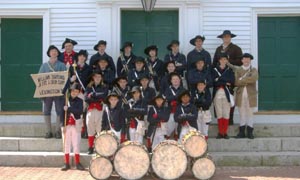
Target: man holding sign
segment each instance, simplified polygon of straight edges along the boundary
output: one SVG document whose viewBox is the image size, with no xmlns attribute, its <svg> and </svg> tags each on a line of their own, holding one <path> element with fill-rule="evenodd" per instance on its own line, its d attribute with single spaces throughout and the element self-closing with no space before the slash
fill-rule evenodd
<svg viewBox="0 0 300 180">
<path fill-rule="evenodd" d="M 57 93 L 54 88 L 53 89 L 43 90 L 38 91 L 40 92 L 39 96 L 42 97 L 43 104 L 44 110 L 43 108 L 44 117 L 46 125 L 47 130 L 45 138 L 52 138 L 53 136 L 51 128 L 51 113 L 53 101 L 55 104 L 55 109 L 57 117 L 56 120 L 56 130 L 55 137 L 58 139 L 62 138 L 61 137 L 60 122 L 60 117 L 63 112 L 64 97 L 62 96 L 61 91 L 59 88 L 60 92 L 55 96 L 52 94 Z M 60 54 L 60 50 L 59 52 L 58 48 L 53 45 L 50 45 L 47 52 L 48 57 L 50 57 L 49 61 L 42 64 L 40 68 L 39 73 L 52 73 L 60 71 L 66 71 L 66 67 L 63 62 L 58 61 L 58 57 Z M 38 84 L 35 80 L 37 87 L 45 85 L 53 86 L 58 84 L 62 84 L 62 88 L 63 87 L 66 81 L 66 80 L 65 76 L 59 74 L 55 75 L 54 74 L 52 75 L 48 75 L 43 77 L 39 77 L 38 82 Z M 37 91 L 36 91 L 35 96 L 36 98 L 36 95 Z"/>
</svg>

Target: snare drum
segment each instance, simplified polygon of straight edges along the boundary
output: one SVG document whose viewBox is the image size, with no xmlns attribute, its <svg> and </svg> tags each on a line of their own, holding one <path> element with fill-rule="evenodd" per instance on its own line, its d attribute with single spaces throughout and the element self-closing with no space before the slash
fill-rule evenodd
<svg viewBox="0 0 300 180">
<path fill-rule="evenodd" d="M 122 144 L 115 154 L 113 162 L 115 170 L 122 178 L 127 179 L 141 179 L 147 172 L 149 168 L 150 164 L 150 159 L 149 155 L 145 146 L 140 144 L 137 142 L 127 141 Z"/>
<path fill-rule="evenodd" d="M 110 160 L 104 157 L 97 156 L 97 157 L 93 159 L 90 161 L 89 172 L 92 177 L 96 179 L 106 179 L 110 177 L 112 173 L 113 169 L 113 168 L 112 164 Z"/>
<path fill-rule="evenodd" d="M 207 151 L 207 143 L 204 136 L 199 132 L 194 130 L 190 130 L 182 139 L 182 143 L 186 152 L 189 156 L 193 158 L 197 158 L 203 156 Z"/>
<path fill-rule="evenodd" d="M 152 168 L 156 175 L 163 179 L 176 179 L 183 175 L 187 167 L 188 160 L 186 154 L 181 145 L 179 145 L 176 141 L 172 140 L 165 140 L 159 144 L 154 148 L 153 153 L 151 160 L 151 164 Z"/>
<path fill-rule="evenodd" d="M 118 148 L 119 142 L 118 144 L 118 139 L 115 134 L 111 131 L 103 131 L 98 135 L 97 136 L 95 140 L 95 151 L 100 155 L 106 157 L 112 156 L 116 151 Z"/>
<path fill-rule="evenodd" d="M 193 174 L 195 177 L 195 178 L 203 180 L 205 179 L 209 179 L 214 175 L 215 171 L 215 166 L 214 162 L 210 159 L 206 157 L 204 158 L 200 158 L 196 160 L 193 164 L 192 169 Z"/>
</svg>

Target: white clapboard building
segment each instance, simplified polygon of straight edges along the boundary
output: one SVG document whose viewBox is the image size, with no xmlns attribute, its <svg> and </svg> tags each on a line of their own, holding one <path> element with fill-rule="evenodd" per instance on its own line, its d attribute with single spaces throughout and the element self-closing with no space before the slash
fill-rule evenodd
<svg viewBox="0 0 300 180">
<path fill-rule="evenodd" d="M 149 13 L 144 12 L 141 0 L 0 0 L 0 18 L 1 40 L 0 47 L 1 69 L 0 98 L 2 115 L 0 121 L 5 121 L 13 115 L 21 115 L 22 119 L 33 119 L 32 114 L 41 115 L 42 103 L 37 99 L 33 99 L 34 85 L 29 75 L 37 72 L 41 63 L 48 60 L 46 53 L 48 46 L 53 44 L 61 48 L 62 43 L 66 37 L 76 40 L 78 44 L 74 50 L 87 49 L 90 56 L 95 53 L 93 46 L 101 39 L 108 41 L 107 52 L 116 60 L 120 52 L 119 49 L 124 41 L 133 41 L 135 54 L 144 55 L 142 50 L 146 45 L 158 44 L 160 58 L 167 52 L 166 45 L 173 39 L 179 39 L 181 51 L 186 54 L 194 47 L 188 43 L 190 39 L 199 34 L 205 36 L 204 48 L 210 52 L 212 57 L 217 46 L 221 44 L 221 40 L 216 37 L 225 30 L 230 30 L 238 36 L 233 39 L 233 43 L 238 44 L 244 52 L 252 53 L 255 58 L 252 65 L 259 69 L 260 77 L 258 84 L 259 101 L 257 121 L 280 119 L 285 116 L 276 116 L 276 114 L 287 114 L 287 121 L 295 122 L 299 118 L 300 102 L 300 65 L 299 61 L 300 41 L 300 0 L 166 0 L 157 0 L 153 11 Z M 41 116 L 33 116 L 39 119 Z"/>
</svg>

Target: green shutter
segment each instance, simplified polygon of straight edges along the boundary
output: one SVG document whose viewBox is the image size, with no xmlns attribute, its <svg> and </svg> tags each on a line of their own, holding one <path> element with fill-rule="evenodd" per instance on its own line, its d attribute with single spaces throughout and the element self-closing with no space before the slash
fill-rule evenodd
<svg viewBox="0 0 300 180">
<path fill-rule="evenodd" d="M 300 61 L 299 57 L 300 47 L 300 17 L 260 17 L 258 23 L 258 40 L 259 70 L 260 74 L 259 85 L 259 110 L 300 110 L 300 98 L 299 94 L 300 90 Z"/>
<path fill-rule="evenodd" d="M 122 44 L 126 41 L 131 41 L 135 44 L 133 50 L 135 54 L 141 56 L 145 56 L 144 52 L 144 48 L 148 46 L 153 44 L 157 45 L 159 49 L 158 52 L 159 56 L 162 60 L 167 51 L 166 47 L 169 42 L 174 39 L 178 39 L 178 11 L 154 11 L 150 13 L 147 13 L 143 11 L 129 11 L 125 10 L 127 11 L 122 11 L 121 16 L 121 30 L 122 28 L 121 37 Z"/>
<path fill-rule="evenodd" d="M 1 62 L 1 99 L 2 111 L 32 111 L 41 110 L 41 100 L 33 98 L 34 90 L 35 89 L 34 84 L 30 76 L 33 73 L 37 73 L 42 62 L 42 19 L 1 19 L 1 55 L 2 53 Z"/>
</svg>

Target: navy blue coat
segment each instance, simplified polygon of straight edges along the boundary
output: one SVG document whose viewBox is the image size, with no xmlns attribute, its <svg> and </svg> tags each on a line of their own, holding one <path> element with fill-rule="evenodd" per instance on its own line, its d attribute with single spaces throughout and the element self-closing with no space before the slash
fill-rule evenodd
<svg viewBox="0 0 300 180">
<path fill-rule="evenodd" d="M 169 86 L 170 87 L 166 89 L 164 93 L 164 97 L 165 96 L 168 103 L 168 105 L 171 109 L 171 113 L 175 113 L 176 109 L 175 109 L 177 104 L 177 99 L 180 94 L 185 91 L 185 87 L 184 89 L 181 85 L 178 89 L 173 88 L 175 87 Z M 173 104 L 173 103 L 176 103 L 175 107 Z M 174 91 L 174 95 L 173 93 Z"/>
<path fill-rule="evenodd" d="M 229 93 L 233 94 L 233 93 L 230 88 L 230 87 L 225 84 L 227 83 L 231 83 L 229 84 L 233 85 L 235 81 L 235 77 L 233 72 L 230 68 L 226 66 L 227 67 L 223 70 L 221 70 L 219 66 L 217 67 L 212 69 L 213 88 L 213 99 L 215 96 L 217 91 L 220 87 L 224 87 L 224 89 L 228 102 L 230 102 L 230 100 Z M 221 75 L 222 76 L 219 76 L 216 70 L 218 70 Z M 230 91 L 232 92 L 229 92 Z"/>
<path fill-rule="evenodd" d="M 123 55 L 125 60 L 125 61 L 123 60 L 122 62 L 121 57 L 118 58 L 117 63 L 117 75 L 118 77 L 123 76 L 127 76 L 127 74 L 125 70 L 124 71 L 124 66 L 122 65 L 127 64 L 128 70 L 136 68 L 135 67 L 135 61 L 136 57 L 132 52 L 131 55 L 127 57 L 128 56 Z"/>
<path fill-rule="evenodd" d="M 157 58 L 153 63 L 148 57 L 147 59 L 147 63 L 146 67 L 148 68 L 148 71 L 150 75 L 153 79 L 155 86 L 156 90 L 159 91 L 159 85 L 160 85 L 159 83 L 162 76 L 164 75 L 165 71 L 164 65 L 163 61 Z M 151 74 L 149 68 L 150 64 L 152 66 L 152 70 L 154 74 Z"/>
<path fill-rule="evenodd" d="M 206 90 L 202 92 L 200 92 L 197 90 L 193 91 L 192 94 L 192 101 L 197 108 L 198 110 L 202 110 L 204 111 L 209 110 L 210 107 L 212 103 L 212 99 L 211 94 L 208 88 L 206 88 Z"/>
<path fill-rule="evenodd" d="M 128 76 L 128 83 L 131 88 L 134 86 L 139 86 L 138 79 L 139 81 L 140 77 L 145 76 L 149 76 L 149 73 L 147 69 L 145 71 L 144 69 L 141 71 L 137 71 L 134 69 L 133 69 L 129 71 Z"/>
<path fill-rule="evenodd" d="M 85 100 L 88 104 L 92 103 L 96 103 L 102 101 L 107 97 L 108 93 L 108 89 L 107 85 L 102 84 L 95 86 L 96 85 L 88 86 L 85 93 Z M 92 93 L 92 96 L 90 97 L 87 95 L 89 94 Z"/>
<path fill-rule="evenodd" d="M 124 134 L 125 134 L 126 127 L 125 118 L 125 113 L 123 109 L 119 106 L 114 107 L 116 108 L 112 108 L 108 107 L 104 109 L 102 119 L 102 130 L 110 130 L 110 128 L 109 121 L 113 129 L 119 132 L 121 129 L 121 133 Z"/>
<path fill-rule="evenodd" d="M 147 89 L 142 89 L 141 95 L 142 93 L 142 98 L 147 102 L 145 103 L 149 104 L 151 100 L 155 97 L 156 94 L 155 89 L 154 89 L 150 87 L 145 88 Z"/>
<path fill-rule="evenodd" d="M 139 101 L 134 102 L 133 99 L 130 99 L 129 102 L 133 105 L 131 109 L 129 105 L 127 105 L 125 106 L 126 116 L 128 119 L 134 119 L 135 124 L 135 129 L 137 125 L 137 121 L 135 119 L 136 118 L 142 121 L 144 120 L 144 116 L 147 114 L 147 102 L 142 99 L 137 100 Z"/>
<path fill-rule="evenodd" d="M 174 119 L 178 124 L 178 130 L 177 128 L 178 134 L 180 134 L 182 126 L 182 123 L 186 121 L 190 124 L 189 125 L 193 127 L 198 130 L 197 121 L 198 115 L 198 111 L 195 105 L 191 103 L 187 104 L 189 105 L 184 106 L 183 104 L 179 104 L 176 109 L 176 111 L 174 115 Z"/>
<path fill-rule="evenodd" d="M 147 134 L 147 137 L 151 137 L 154 131 L 158 124 L 159 123 L 163 122 L 167 122 L 169 120 L 170 114 L 170 108 L 163 106 L 159 108 L 156 106 L 151 106 L 148 112 L 147 119 L 149 123 Z M 155 114 L 154 107 L 157 113 L 157 117 L 153 117 L 153 114 Z"/>
<path fill-rule="evenodd" d="M 184 54 L 178 53 L 174 56 L 174 53 L 173 55 L 170 51 L 170 53 L 165 55 L 164 62 L 165 64 L 170 61 L 174 61 L 175 63 L 175 65 L 179 63 L 183 65 L 179 66 L 176 66 L 176 72 L 178 72 L 183 78 L 184 74 L 184 70 L 185 72 L 187 68 L 187 64 L 186 57 Z"/>
<path fill-rule="evenodd" d="M 107 68 L 104 70 L 99 69 L 101 68 L 97 68 L 96 72 L 97 71 L 101 72 L 101 73 L 103 77 L 103 82 L 107 85 L 110 90 L 112 89 L 112 85 L 114 80 L 115 80 L 115 74 L 111 68 Z"/>
<path fill-rule="evenodd" d="M 197 69 L 193 69 L 190 71 L 189 72 L 188 77 L 188 81 L 190 85 L 191 89 L 191 91 L 194 91 L 196 88 L 196 83 L 200 81 L 198 80 L 206 80 L 206 87 L 210 88 L 211 86 L 212 88 L 212 84 L 211 71 L 206 68 L 201 71 Z"/>
<path fill-rule="evenodd" d="M 84 87 L 85 88 L 86 88 L 89 82 L 89 78 L 92 73 L 92 67 L 85 63 L 83 67 L 82 68 L 78 66 L 76 67 L 76 71 Z M 69 70 L 70 76 L 71 78 L 74 74 L 75 76 L 74 68 L 72 67 L 71 66 Z M 77 78 L 75 82 L 78 82 L 76 83 L 80 84 L 78 78 Z"/>
<path fill-rule="evenodd" d="M 116 71 L 116 70 L 114 62 L 112 57 L 105 53 L 102 55 L 100 55 L 97 51 L 97 53 L 92 56 L 91 56 L 89 64 L 94 70 L 97 66 L 96 64 L 99 59 L 101 58 L 108 59 L 108 67 L 112 69 L 115 75 Z"/>
<path fill-rule="evenodd" d="M 69 98 L 69 102 L 70 106 L 68 107 L 67 114 L 67 119 L 64 118 L 64 113 L 62 113 L 61 121 L 61 125 L 64 126 L 65 124 L 65 120 L 67 121 L 71 113 L 74 115 L 75 119 L 75 120 L 80 119 L 83 113 L 83 100 L 77 97 L 73 98 L 70 96 Z"/>
<path fill-rule="evenodd" d="M 187 56 L 187 70 L 190 71 L 190 70 L 195 69 L 195 68 L 194 64 L 197 59 L 199 56 L 199 55 L 203 57 L 204 57 L 205 63 L 208 69 L 209 69 L 210 65 L 211 67 L 212 62 L 211 57 L 209 53 L 209 52 L 204 49 L 201 49 L 203 50 L 199 52 L 195 49 L 191 51 L 190 51 Z"/>
</svg>

